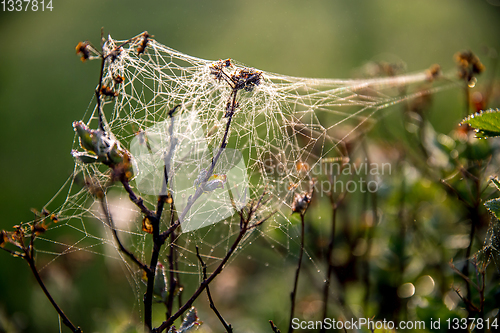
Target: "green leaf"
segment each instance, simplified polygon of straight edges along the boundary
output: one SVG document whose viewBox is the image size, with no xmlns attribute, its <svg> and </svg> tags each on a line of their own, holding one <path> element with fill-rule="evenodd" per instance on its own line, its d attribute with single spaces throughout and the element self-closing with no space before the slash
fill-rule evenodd
<svg viewBox="0 0 500 333">
<path fill-rule="evenodd" d="M 497 177 L 491 177 L 490 179 L 497 189 L 498 190 L 500 191 L 500 182 Z"/>
<path fill-rule="evenodd" d="M 491 199 L 484 204 L 490 212 L 494 214 L 494 216 L 498 219 L 500 219 L 500 199 Z"/>
<path fill-rule="evenodd" d="M 490 109 L 488 110 L 479 112 L 469 116 L 462 121 L 461 125 L 465 123 L 476 129 L 476 137 L 484 138 L 500 136 L 500 109 Z"/>
</svg>

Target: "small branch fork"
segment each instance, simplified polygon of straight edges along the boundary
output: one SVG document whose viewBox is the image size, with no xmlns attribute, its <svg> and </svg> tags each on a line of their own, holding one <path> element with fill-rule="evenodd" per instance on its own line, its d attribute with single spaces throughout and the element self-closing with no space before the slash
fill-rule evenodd
<svg viewBox="0 0 500 333">
<path fill-rule="evenodd" d="M 258 201 L 253 201 L 246 207 L 238 211 L 240 218 L 240 231 L 237 236 L 231 247 L 215 270 L 208 277 L 204 279 L 200 285 L 185 304 L 174 314 L 165 321 L 157 328 L 151 331 L 155 333 L 159 333 L 171 327 L 175 320 L 191 307 L 194 302 L 198 297 L 208 286 L 215 278 L 215 277 L 221 273 L 225 265 L 231 256 L 236 250 L 247 232 L 259 226 L 271 217 L 275 212 L 270 213 L 267 217 L 255 222 L 252 222 L 254 216 L 261 206 L 267 203 L 269 199 L 264 199 L 267 193 L 264 190 Z"/>
<path fill-rule="evenodd" d="M 450 268 L 458 275 L 464 280 L 470 290 L 470 286 L 474 287 L 479 293 L 479 307 L 474 304 L 472 300 L 472 297 L 469 290 L 466 298 L 463 297 L 458 288 L 453 288 L 457 294 L 466 306 L 467 310 L 470 314 L 478 313 L 480 317 L 484 319 L 484 307 L 485 299 L 484 295 L 485 291 L 485 286 L 486 272 L 485 267 L 478 269 L 476 268 L 479 272 L 482 277 L 477 279 L 482 283 L 479 285 L 473 282 L 468 276 L 462 273 L 454 264 L 452 259 L 449 263 Z M 474 263 L 476 266 L 477 264 L 475 261 Z"/>
<path fill-rule="evenodd" d="M 30 232 L 28 246 L 25 242 L 26 235 L 25 234 L 25 229 L 23 225 L 19 225 L 14 227 L 16 230 L 12 232 L 1 231 L 1 239 L 0 248 L 8 252 L 15 257 L 21 257 L 27 262 L 34 277 L 47 298 L 62 320 L 62 323 L 70 329 L 74 333 L 81 333 L 82 331 L 80 327 L 75 326 L 56 302 L 51 295 L 40 276 L 35 264 L 34 247 L 34 241 L 37 235 L 46 231 L 47 226 L 42 220 L 38 216 L 34 223 L 30 227 Z M 3 247 L 5 243 L 9 243 L 18 248 L 21 252 L 8 249 Z"/>
</svg>

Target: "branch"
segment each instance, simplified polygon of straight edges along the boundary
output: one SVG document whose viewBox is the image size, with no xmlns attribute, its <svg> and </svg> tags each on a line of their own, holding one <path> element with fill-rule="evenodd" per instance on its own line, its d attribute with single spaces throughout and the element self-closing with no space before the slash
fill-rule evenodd
<svg viewBox="0 0 500 333">
<path fill-rule="evenodd" d="M 35 266 L 34 260 L 28 255 L 24 257 L 28 263 L 31 270 L 33 274 L 39 285 L 50 302 L 59 315 L 62 319 L 63 324 L 69 328 L 72 332 L 77 333 L 81 333 L 82 331 L 80 327 L 76 327 L 65 314 L 55 301 L 45 286 Z"/>
<path fill-rule="evenodd" d="M 120 240 L 117 232 L 114 226 L 114 223 L 107 207 L 107 202 L 106 204 L 105 200 L 104 197 L 100 198 L 101 206 L 105 215 L 106 219 L 120 250 L 126 255 L 138 266 L 144 271 L 147 273 L 149 272 L 149 269 L 146 264 L 142 263 L 139 259 L 136 258 L 134 254 L 126 249 Z"/>
<path fill-rule="evenodd" d="M 170 164 L 177 142 L 173 135 L 174 119 L 173 114 L 180 105 L 177 105 L 168 112 L 171 121 L 171 125 L 169 130 L 170 140 L 170 146 L 165 157 L 163 170 L 164 174 L 161 195 L 158 196 L 158 200 L 156 213 L 151 220 L 153 236 L 153 249 L 151 257 L 149 269 L 147 273 L 148 279 L 146 292 L 144 297 L 145 315 L 145 325 L 150 331 L 152 328 L 152 305 L 153 299 L 154 283 L 159 256 L 159 253 L 166 239 L 160 236 L 160 222 L 165 202 L 169 198 L 167 186 L 169 181 L 168 172 L 170 168 Z M 170 289 L 167 305 L 167 318 L 170 314 L 172 301 L 172 289 Z M 173 266 L 171 260 L 169 260 L 170 280 L 170 286 L 173 286 L 172 270 Z M 172 246 L 170 251 L 173 251 Z M 141 208 L 146 214 L 145 210 Z"/>
<path fill-rule="evenodd" d="M 41 278 L 35 265 L 34 256 L 34 248 L 33 244 L 36 233 L 32 229 L 32 233 L 30 237 L 30 243 L 27 249 L 23 242 L 22 249 L 24 253 L 23 257 L 27 262 L 33 274 L 39 285 L 50 302 L 61 318 L 64 325 L 71 329 L 72 332 L 77 333 L 81 333 L 82 330 L 74 325 L 55 301 L 45 286 Z"/>
<path fill-rule="evenodd" d="M 144 205 L 144 202 L 142 198 L 137 196 L 133 190 L 130 186 L 128 180 L 121 178 L 121 184 L 122 182 L 124 188 L 129 195 L 130 200 L 141 210 L 143 214 L 144 214 L 149 218 L 151 219 L 155 214 L 149 209 Z"/>
<path fill-rule="evenodd" d="M 449 263 L 449 265 L 455 273 L 457 273 L 466 283 L 471 285 L 480 292 L 481 292 L 481 288 L 476 284 L 472 281 L 471 282 L 470 278 L 465 275 L 461 272 L 456 267 L 453 263 L 453 261 L 452 259 Z"/>
<path fill-rule="evenodd" d="M 215 313 L 226 330 L 226 332 L 231 333 L 233 332 L 232 326 L 225 321 L 220 313 L 217 309 L 213 301 L 210 291 L 209 287 L 207 284 L 206 290 L 208 298 L 210 303 L 210 307 Z M 206 280 L 207 278 L 207 267 L 200 255 L 198 246 L 196 246 L 196 254 L 202 266 L 203 272 L 203 279 Z"/>
<path fill-rule="evenodd" d="M 274 324 L 272 320 L 269 320 L 269 322 L 274 333 L 281 333 L 281 332 Z"/>
<path fill-rule="evenodd" d="M 105 132 L 103 120 L 103 114 L 101 100 L 101 94 L 102 82 L 104 71 L 105 62 L 105 58 L 101 53 L 101 63 L 100 72 L 99 83 L 97 88 L 95 92 L 97 100 L 98 117 L 99 125 L 99 129 L 104 132 Z"/>
</svg>

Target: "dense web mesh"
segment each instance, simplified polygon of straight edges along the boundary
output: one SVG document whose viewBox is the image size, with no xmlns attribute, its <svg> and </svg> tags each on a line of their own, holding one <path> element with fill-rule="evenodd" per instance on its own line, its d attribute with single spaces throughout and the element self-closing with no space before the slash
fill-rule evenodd
<svg viewBox="0 0 500 333">
<path fill-rule="evenodd" d="M 247 234 L 242 246 L 249 246 L 255 238 L 264 237 L 271 239 L 278 233 L 288 235 L 290 208 L 295 194 L 309 190 L 311 170 L 325 159 L 343 156 L 338 146 L 359 127 L 372 124 L 378 111 L 403 101 L 439 90 L 453 84 L 446 80 L 431 87 L 432 77 L 427 70 L 415 74 L 372 79 L 346 80 L 300 78 L 253 70 L 262 74 L 260 83 L 248 91 L 242 89 L 237 96 L 238 105 L 229 128 L 227 146 L 214 169 L 212 188 L 206 191 L 185 217 L 175 241 L 177 252 L 176 271 L 180 274 L 199 274 L 199 265 L 193 246 L 198 245 L 210 268 L 218 264 L 231 245 L 231 238 L 239 232 L 239 217 L 234 212 L 265 191 L 270 199 L 257 214 L 257 219 L 276 213 L 260 227 Z M 226 130 L 227 118 L 225 114 L 232 91 L 226 81 L 215 79 L 211 67 L 215 62 L 192 57 L 150 40 L 144 53 L 138 55 L 139 42 L 124 43 L 117 58 L 106 60 L 102 83 L 117 93 L 103 101 L 104 127 L 110 138 L 131 152 L 135 175 L 130 184 L 151 210 L 155 208 L 158 195 L 171 191 L 178 215 L 182 212 L 197 185 L 197 180 L 218 152 Z M 151 237 L 141 229 L 141 212 L 130 200 L 120 184 L 111 184 L 109 169 L 103 165 L 82 163 L 76 159 L 74 173 L 55 198 L 66 196 L 62 205 L 56 208 L 49 204 L 47 208 L 57 214 L 59 220 L 46 234 L 36 239 L 37 252 L 50 254 L 54 260 L 65 254 L 82 251 L 105 256 L 124 264 L 140 301 L 141 271 L 127 260 L 118 248 L 95 195 L 95 188 L 104 189 L 114 225 L 126 246 L 146 263 L 151 252 Z M 96 106 L 81 119 L 89 128 L 98 129 L 98 111 Z M 167 189 L 163 187 L 163 168 L 167 155 L 170 162 L 171 183 Z M 124 42 L 109 38 L 103 48 L 109 52 Z M 235 61 L 226 69 L 229 75 L 247 67 Z M 168 227 L 170 215 L 165 213 L 162 230 Z M 288 250 L 290 237 L 284 242 L 278 241 L 280 246 Z M 409 89 L 422 84 L 430 85 L 425 90 Z M 73 149 L 82 151 L 76 135 Z M 56 229 L 61 229 L 66 237 L 58 239 Z M 171 119 L 168 114 L 175 106 L 179 106 Z M 173 137 L 177 150 L 171 150 Z M 160 255 L 162 263 L 166 255 L 165 250 Z M 117 77 L 123 78 L 123 82 L 117 83 Z"/>
</svg>

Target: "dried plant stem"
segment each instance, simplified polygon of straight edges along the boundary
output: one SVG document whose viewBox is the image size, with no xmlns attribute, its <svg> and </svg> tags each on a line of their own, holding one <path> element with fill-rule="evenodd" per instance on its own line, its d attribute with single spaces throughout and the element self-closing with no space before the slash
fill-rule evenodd
<svg viewBox="0 0 500 333">
<path fill-rule="evenodd" d="M 304 250 L 304 234 L 305 230 L 304 215 L 303 213 L 300 214 L 301 220 L 301 241 L 298 264 L 295 275 L 294 286 L 293 290 L 290 296 L 291 298 L 291 310 L 290 314 L 289 327 L 288 331 L 289 333 L 293 332 L 292 321 L 294 317 L 296 298 L 298 283 L 299 276 L 301 267 L 303 254 Z"/>
<path fill-rule="evenodd" d="M 159 256 L 160 251 L 165 241 L 160 237 L 160 226 L 159 226 L 163 210 L 164 204 L 168 196 L 160 195 L 158 198 L 158 204 L 156 214 L 152 220 L 151 218 L 151 222 L 153 229 L 153 249 L 148 270 L 146 271 L 147 275 L 147 283 L 146 292 L 144 296 L 145 321 L 144 323 L 147 328 L 151 331 L 152 327 L 152 309 L 153 297 L 154 283 Z"/>
<path fill-rule="evenodd" d="M 478 285 L 471 281 L 469 277 L 465 275 L 453 264 L 453 260 L 452 259 L 449 263 L 449 265 L 455 273 L 456 273 L 467 283 L 471 285 L 477 290 L 478 290 L 480 293 L 481 289 Z"/>
<path fill-rule="evenodd" d="M 206 290 L 210 305 L 210 307 L 214 312 L 224 327 L 227 333 L 232 333 L 233 331 L 232 326 L 225 321 L 220 313 L 216 307 L 213 301 L 210 291 L 209 287 L 207 284 Z M 198 246 L 196 246 L 196 254 L 199 261 L 202 266 L 203 274 L 203 279 L 206 280 L 207 278 L 207 267 L 200 255 L 199 252 Z"/>
<path fill-rule="evenodd" d="M 159 219 L 155 219 L 154 221 L 151 221 L 153 228 L 153 249 L 150 261 L 150 265 L 147 271 L 147 285 L 146 292 L 144 297 L 145 317 L 145 325 L 150 331 L 152 328 L 152 305 L 153 297 L 154 283 L 158 261 L 160 249 L 164 242 L 160 241 L 159 234 Z"/>
<path fill-rule="evenodd" d="M 245 234 L 248 230 L 248 221 L 243 221 L 241 224 L 240 232 L 227 253 L 219 265 L 209 277 L 203 281 L 187 302 L 173 315 L 165 321 L 157 328 L 152 330 L 153 332 L 157 333 L 162 332 L 173 324 L 175 320 L 191 307 L 193 303 L 198 297 L 223 269 L 228 260 L 238 247 L 240 242 Z"/>
<path fill-rule="evenodd" d="M 35 265 L 34 256 L 34 250 L 33 243 L 35 235 L 34 232 L 31 237 L 30 243 L 29 247 L 24 249 L 25 253 L 23 257 L 27 262 L 37 282 L 48 299 L 54 308 L 62 319 L 63 324 L 69 328 L 72 332 L 77 333 L 81 333 L 81 328 L 74 325 L 55 301 L 46 287 L 41 278 Z"/>
<path fill-rule="evenodd" d="M 169 113 L 171 124 L 169 133 L 171 138 L 171 145 L 169 149 L 163 170 L 164 172 L 164 177 L 162 185 L 162 193 L 164 194 L 158 196 L 158 202 L 155 216 L 151 220 L 153 236 L 153 247 L 149 269 L 147 273 L 148 280 L 146 292 L 144 297 L 145 317 L 145 326 L 151 331 L 152 327 L 152 307 L 153 299 L 154 283 L 159 256 L 161 248 L 164 244 L 166 239 L 160 236 L 160 222 L 165 202 L 170 197 L 167 193 L 167 187 L 169 180 L 168 171 L 170 167 L 170 159 L 175 148 L 175 141 L 173 138 L 173 131 L 174 121 L 173 114 L 180 105 L 176 105 Z M 167 306 L 167 319 L 170 315 L 172 306 L 172 288 L 170 291 L 166 306 Z M 174 285 L 173 273 L 173 263 L 169 260 L 169 269 L 170 273 L 169 286 Z M 171 251 L 174 251 L 173 247 L 173 237 L 172 240 Z"/>
<path fill-rule="evenodd" d="M 274 333 L 281 333 L 281 332 L 275 325 L 272 320 L 269 320 L 269 322 Z"/>
<path fill-rule="evenodd" d="M 125 190 L 129 195 L 130 200 L 141 210 L 141 212 L 151 219 L 154 215 L 152 211 L 145 206 L 142 198 L 137 196 L 133 190 L 130 186 L 129 182 L 126 180 L 122 179 L 121 182 Z"/>
<path fill-rule="evenodd" d="M 167 256 L 169 271 L 169 280 L 168 293 L 168 297 L 166 305 L 167 309 L 166 314 L 166 318 L 170 317 L 172 313 L 174 296 L 177 285 L 177 280 L 175 274 L 174 262 L 175 252 L 175 231 L 170 236 L 169 252 Z"/>
<path fill-rule="evenodd" d="M 103 115 L 101 99 L 101 92 L 104 69 L 106 59 L 101 53 L 101 63 L 100 70 L 99 83 L 97 88 L 95 92 L 97 101 L 98 121 L 98 125 L 100 130 L 104 132 L 105 132 L 104 126 Z"/>
<path fill-rule="evenodd" d="M 114 226 L 114 222 L 113 222 L 111 214 L 109 212 L 106 201 L 103 196 L 100 200 L 101 206 L 107 222 L 119 247 L 120 251 L 121 251 L 128 257 L 138 266 L 144 271 L 148 273 L 149 269 L 146 264 L 142 263 L 134 254 L 127 249 L 125 247 L 122 243 Z"/>
</svg>

